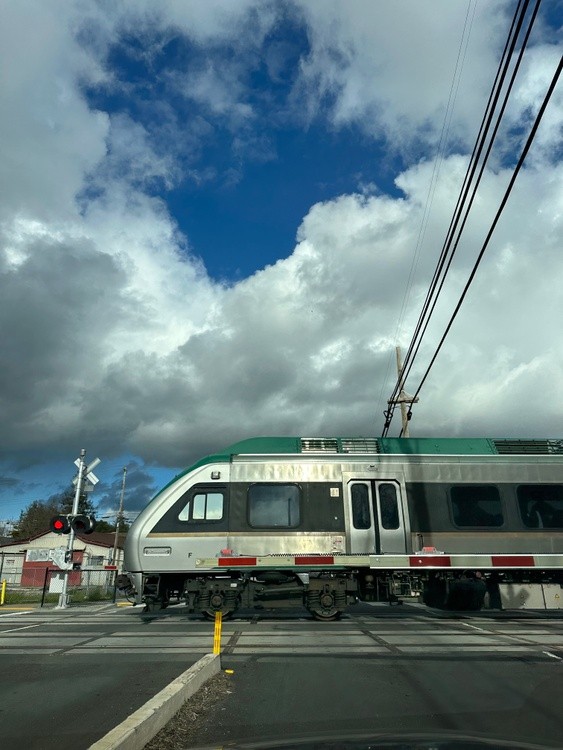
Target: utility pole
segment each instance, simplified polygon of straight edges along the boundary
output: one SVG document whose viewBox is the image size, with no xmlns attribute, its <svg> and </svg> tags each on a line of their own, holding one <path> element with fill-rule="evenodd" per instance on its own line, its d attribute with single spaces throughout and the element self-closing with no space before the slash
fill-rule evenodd
<svg viewBox="0 0 563 750">
<path fill-rule="evenodd" d="M 407 405 L 408 404 L 418 403 L 419 399 L 408 395 L 404 390 L 403 366 L 401 358 L 401 349 L 398 345 L 396 349 L 397 375 L 400 382 L 400 387 L 398 399 L 388 401 L 389 406 L 399 404 L 401 409 L 402 427 L 402 437 L 409 437 L 409 423 Z"/>
<path fill-rule="evenodd" d="M 117 560 L 118 538 L 119 530 L 123 515 L 123 509 L 125 486 L 126 481 L 127 467 L 123 467 L 123 474 L 118 514 L 116 518 L 116 525 L 114 543 L 112 559 L 112 564 L 117 564 Z"/>
</svg>

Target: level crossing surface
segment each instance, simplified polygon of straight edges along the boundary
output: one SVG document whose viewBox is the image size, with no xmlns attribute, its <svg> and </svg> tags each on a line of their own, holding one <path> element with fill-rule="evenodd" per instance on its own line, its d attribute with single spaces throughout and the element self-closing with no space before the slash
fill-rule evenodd
<svg viewBox="0 0 563 750">
<path fill-rule="evenodd" d="M 561 708 L 563 704 L 563 617 L 561 613 L 482 613 L 471 615 L 438 612 L 419 606 L 359 605 L 334 624 L 314 622 L 305 610 L 243 613 L 222 625 L 222 667 L 233 669 L 233 687 L 219 713 L 204 717 L 188 742 L 203 744 L 260 737 L 282 731 L 285 723 L 305 735 L 327 729 L 327 718 L 347 733 L 414 724 L 464 729 L 464 718 L 473 729 L 494 716 L 495 730 L 524 736 L 541 734 L 549 747 L 563 747 Z M 85 748 L 135 710 L 213 647 L 213 624 L 174 606 L 160 613 L 144 614 L 140 607 L 117 608 L 109 605 L 99 607 L 0 614 L 0 662 L 4 679 L 0 685 L 2 747 L 9 748 Z"/>
</svg>

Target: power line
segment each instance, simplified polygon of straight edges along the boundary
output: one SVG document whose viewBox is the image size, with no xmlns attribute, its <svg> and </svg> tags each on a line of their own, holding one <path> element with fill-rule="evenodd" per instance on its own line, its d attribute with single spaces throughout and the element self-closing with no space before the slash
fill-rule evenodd
<svg viewBox="0 0 563 750">
<path fill-rule="evenodd" d="M 409 374 L 432 315 L 436 306 L 438 298 L 441 292 L 456 252 L 479 186 L 502 120 L 524 52 L 541 0 L 537 0 L 536 6 L 531 18 L 509 83 L 487 148 L 481 166 L 465 211 L 465 215 L 457 232 L 457 237 L 452 247 L 453 238 L 461 213 L 457 217 L 451 234 L 448 238 L 448 250 L 451 249 L 442 277 L 427 317 L 405 377 Z M 484 142 L 478 151 L 464 197 L 464 202 L 466 198 L 470 183 L 476 171 L 479 158 Z M 496 95 L 485 132 L 485 136 L 489 127 L 492 116 L 492 112 L 498 101 L 498 95 Z M 504 73 L 499 83 L 499 93 L 504 81 Z"/>
<path fill-rule="evenodd" d="M 561 58 L 533 125 L 523 150 L 520 156 L 502 200 L 467 282 L 441 339 L 415 393 L 416 398 L 425 382 L 463 302 L 494 231 L 507 202 L 517 177 L 528 153 L 548 104 L 559 79 L 563 65 L 563 58 Z M 412 415 L 412 409 L 408 412 Z"/>
<path fill-rule="evenodd" d="M 481 123 L 477 137 L 462 186 L 431 283 L 410 344 L 404 362 L 403 383 L 411 369 L 435 306 L 451 263 L 446 264 L 452 241 L 464 207 L 491 122 L 493 113 L 507 72 L 509 63 L 530 0 L 520 0 L 514 14 L 509 32 Z M 397 381 L 389 402 L 393 403 L 400 386 Z M 387 418 L 384 430 L 388 428 L 389 418 Z M 389 417 L 393 417 L 393 406 Z M 455 253 L 456 245 L 452 253 L 452 258 Z M 438 287 L 441 276 L 442 280 Z"/>
<path fill-rule="evenodd" d="M 471 0 L 468 4 L 451 83 L 433 168 L 414 253 L 396 326 L 394 340 L 398 340 L 399 331 L 410 299 L 412 285 L 428 223 L 432 204 L 446 148 L 453 113 L 466 56 L 477 4 L 477 0 Z M 388 375 L 391 368 L 392 355 L 390 354 L 377 402 L 377 413 L 378 413 Z M 469 20 L 472 2 L 473 2 L 473 11 Z"/>
<path fill-rule="evenodd" d="M 385 415 L 386 419 L 382 435 L 386 435 L 389 429 L 396 404 L 397 393 L 400 389 L 400 381 L 404 383 L 412 367 L 443 288 L 444 283 L 454 257 L 486 165 L 498 133 L 499 128 L 539 7 L 541 0 L 537 0 L 533 11 L 528 21 L 523 41 L 490 136 L 493 119 L 528 8 L 529 0 L 520 1 L 515 11 L 496 75 L 492 87 L 464 180 L 435 270 L 404 361 L 403 371 L 394 388 L 389 402 L 390 406 Z M 475 178 L 483 150 L 485 151 L 477 177 Z"/>
</svg>

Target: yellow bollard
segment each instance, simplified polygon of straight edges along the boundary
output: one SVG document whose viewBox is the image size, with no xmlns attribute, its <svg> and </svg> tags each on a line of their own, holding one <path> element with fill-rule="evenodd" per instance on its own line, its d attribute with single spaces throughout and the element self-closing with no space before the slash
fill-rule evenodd
<svg viewBox="0 0 563 750">
<path fill-rule="evenodd" d="M 0 595 L 0 605 L 3 605 L 5 600 L 6 586 L 6 581 L 5 578 L 2 582 L 1 586 Z"/>
<path fill-rule="evenodd" d="M 221 648 L 221 642 L 222 620 L 222 612 L 218 610 L 215 614 L 214 642 L 213 643 L 213 654 L 220 654 Z"/>
</svg>

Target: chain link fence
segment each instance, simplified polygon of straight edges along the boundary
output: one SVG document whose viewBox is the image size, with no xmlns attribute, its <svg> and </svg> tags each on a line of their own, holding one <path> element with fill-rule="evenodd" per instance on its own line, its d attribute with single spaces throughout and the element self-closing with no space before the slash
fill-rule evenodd
<svg viewBox="0 0 563 750">
<path fill-rule="evenodd" d="M 49 568 L 44 571 L 44 580 L 41 599 L 41 607 L 54 602 L 58 604 L 65 576 L 68 578 L 67 591 L 67 604 L 82 604 L 91 602 L 116 601 L 117 597 L 117 570 L 84 569 L 63 571 L 63 570 Z"/>
<path fill-rule="evenodd" d="M 87 555 L 83 561 L 84 567 L 78 563 L 71 570 L 62 570 L 47 562 L 37 561 L 34 565 L 30 565 L 25 553 L 2 553 L 0 557 L 0 581 L 6 581 L 4 604 L 38 604 L 42 606 L 54 606 L 58 604 L 65 576 L 68 577 L 67 596 L 69 604 L 83 604 L 91 602 L 115 602 L 118 595 L 117 585 L 118 571 L 114 569 L 107 569 L 97 564 L 98 560 L 93 558 L 94 566 L 91 565 L 91 560 Z"/>
</svg>

